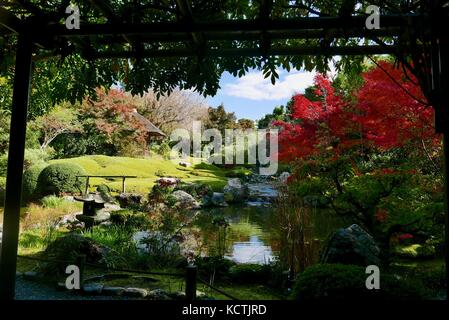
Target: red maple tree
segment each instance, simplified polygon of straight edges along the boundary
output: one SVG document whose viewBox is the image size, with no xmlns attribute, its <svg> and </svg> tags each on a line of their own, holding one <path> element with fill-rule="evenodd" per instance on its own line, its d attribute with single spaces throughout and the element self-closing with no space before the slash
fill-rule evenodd
<svg viewBox="0 0 449 320">
<path fill-rule="evenodd" d="M 314 86 L 316 99 L 312 101 L 302 94 L 294 95 L 293 100 L 291 122 L 277 121 L 272 124 L 281 127 L 279 159 L 286 161 L 291 161 L 298 158 L 303 158 L 320 153 L 329 153 L 336 158 L 344 150 L 359 145 L 369 144 L 384 150 L 400 146 L 413 141 L 430 140 L 434 143 L 438 143 L 439 139 L 434 133 L 433 122 L 433 109 L 425 103 L 425 99 L 416 81 L 412 78 L 407 78 L 400 69 L 387 62 L 380 62 L 377 67 L 371 69 L 363 74 L 364 84 L 355 94 L 356 99 L 355 103 L 347 101 L 335 91 L 330 80 L 320 74 L 315 77 Z"/>
</svg>

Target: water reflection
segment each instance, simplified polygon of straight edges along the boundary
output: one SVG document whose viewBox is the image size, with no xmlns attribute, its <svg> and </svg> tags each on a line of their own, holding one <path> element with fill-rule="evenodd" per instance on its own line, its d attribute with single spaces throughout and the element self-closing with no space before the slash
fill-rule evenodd
<svg viewBox="0 0 449 320">
<path fill-rule="evenodd" d="M 263 264 L 267 264 L 274 260 L 275 257 L 271 248 L 271 246 L 265 245 L 263 241 L 260 240 L 259 236 L 255 235 L 250 235 L 249 241 L 241 242 L 234 242 L 232 245 L 232 249 L 231 254 L 225 257 L 232 260 L 237 263 L 248 263 Z"/>
</svg>

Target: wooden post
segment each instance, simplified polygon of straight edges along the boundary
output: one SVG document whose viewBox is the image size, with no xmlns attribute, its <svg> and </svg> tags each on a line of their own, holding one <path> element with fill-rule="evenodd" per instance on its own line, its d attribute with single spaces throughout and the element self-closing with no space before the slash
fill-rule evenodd
<svg viewBox="0 0 449 320">
<path fill-rule="evenodd" d="M 29 93 L 31 76 L 32 52 L 32 42 L 28 35 L 20 34 L 18 38 L 15 67 L 15 72 L 12 103 L 7 173 L 4 210 L 3 233 L 0 263 L 0 299 L 5 300 L 9 300 L 14 299 L 15 293 L 15 285 L 20 216 L 24 156 L 27 116 L 27 112 L 29 101 Z"/>
<path fill-rule="evenodd" d="M 84 195 L 87 195 L 88 193 L 89 181 L 90 177 L 88 175 L 86 178 L 86 182 Z"/>
<path fill-rule="evenodd" d="M 185 289 L 186 299 L 190 301 L 196 299 L 197 278 L 197 266 L 189 264 L 186 268 L 186 282 Z"/>
<path fill-rule="evenodd" d="M 122 180 L 122 193 L 125 193 L 126 191 L 126 186 L 125 181 L 126 177 L 123 177 Z"/>
</svg>

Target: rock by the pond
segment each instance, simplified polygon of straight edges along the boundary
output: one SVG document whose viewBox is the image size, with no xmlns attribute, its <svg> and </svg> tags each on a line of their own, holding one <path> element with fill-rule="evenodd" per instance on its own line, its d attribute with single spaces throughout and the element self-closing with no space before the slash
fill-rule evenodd
<svg viewBox="0 0 449 320">
<path fill-rule="evenodd" d="M 125 288 L 123 295 L 131 297 L 145 298 L 148 295 L 148 291 L 144 289 L 131 287 L 129 288 Z"/>
<path fill-rule="evenodd" d="M 199 209 L 200 207 L 199 203 L 197 202 L 193 196 L 182 190 L 176 190 L 170 195 L 175 198 L 176 202 L 175 206 L 185 209 Z"/>
<path fill-rule="evenodd" d="M 48 245 L 45 251 L 46 255 L 50 256 L 54 256 L 57 258 L 62 255 L 67 256 L 74 256 L 82 254 L 86 255 L 86 261 L 92 263 L 96 263 L 103 259 L 107 253 L 107 248 L 97 243 L 90 238 L 84 237 L 82 235 L 74 233 L 69 233 L 68 235 L 60 237 Z"/>
<path fill-rule="evenodd" d="M 92 283 L 90 284 L 86 284 L 82 286 L 82 290 L 85 294 L 92 295 L 100 295 L 102 292 L 104 286 L 102 284 L 96 283 Z"/>
<path fill-rule="evenodd" d="M 180 166 L 185 167 L 190 167 L 191 165 L 191 163 L 184 161 L 180 161 L 179 164 Z"/>
<path fill-rule="evenodd" d="M 56 225 L 58 227 L 60 227 L 65 226 L 74 222 L 77 221 L 76 217 L 77 213 L 72 213 L 65 215 L 59 218 L 59 220 Z"/>
<path fill-rule="evenodd" d="M 175 186 L 182 181 L 178 178 L 168 177 L 162 177 L 160 178 L 159 178 L 155 181 L 161 186 Z"/>
<path fill-rule="evenodd" d="M 170 298 L 167 292 L 161 289 L 154 289 L 156 290 L 151 290 L 148 294 L 147 298 L 150 298 L 156 300 L 170 300 Z"/>
<path fill-rule="evenodd" d="M 124 208 L 132 206 L 138 206 L 142 204 L 143 202 L 143 197 L 141 194 L 131 193 L 121 193 L 115 198 L 117 199 L 119 203 L 121 208 Z"/>
<path fill-rule="evenodd" d="M 125 291 L 125 288 L 121 287 L 104 286 L 102 290 L 102 294 L 105 295 L 118 296 L 122 295 Z"/>
<path fill-rule="evenodd" d="M 71 202 L 75 202 L 76 200 L 75 201 L 74 196 L 70 196 L 67 195 L 62 197 L 65 201 Z"/>
<path fill-rule="evenodd" d="M 337 230 L 330 239 L 326 247 L 323 252 L 322 262 L 327 263 L 336 263 L 360 265 L 364 266 L 371 265 L 380 265 L 380 250 L 373 237 L 355 223 L 347 228 L 342 228 Z"/>
<path fill-rule="evenodd" d="M 290 178 L 290 173 L 288 172 L 282 172 L 279 176 L 279 181 L 284 184 L 286 184 L 288 180 L 289 176 Z"/>
<path fill-rule="evenodd" d="M 212 206 L 223 207 L 227 207 L 228 205 L 225 200 L 224 195 L 223 193 L 215 192 L 213 192 L 212 195 L 205 195 L 203 198 L 203 205 L 206 207 Z"/>
<path fill-rule="evenodd" d="M 34 271 L 28 271 L 23 273 L 23 278 L 29 280 L 35 280 L 42 276 L 38 273 Z"/>
<path fill-rule="evenodd" d="M 240 179 L 238 178 L 233 178 L 228 180 L 227 184 L 224 188 L 223 190 L 224 196 L 226 202 L 235 203 L 242 203 L 248 198 L 249 194 L 248 186 L 241 183 Z"/>
<path fill-rule="evenodd" d="M 105 203 L 104 206 L 105 210 L 109 211 L 109 212 L 121 210 L 121 209 L 120 205 L 112 203 Z"/>
</svg>

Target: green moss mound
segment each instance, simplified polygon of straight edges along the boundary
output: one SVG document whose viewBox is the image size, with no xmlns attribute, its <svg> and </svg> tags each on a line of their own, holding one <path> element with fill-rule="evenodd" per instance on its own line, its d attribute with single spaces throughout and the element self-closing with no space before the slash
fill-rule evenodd
<svg viewBox="0 0 449 320">
<path fill-rule="evenodd" d="M 57 164 L 52 164 L 43 169 L 38 178 L 37 186 L 38 192 L 40 196 L 51 195 L 60 195 L 64 193 L 71 193 L 80 192 L 83 184 L 83 179 L 76 176 L 86 175 L 85 169 L 75 164 L 63 163 L 59 163 Z"/>
</svg>

